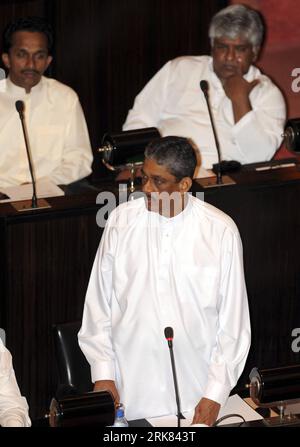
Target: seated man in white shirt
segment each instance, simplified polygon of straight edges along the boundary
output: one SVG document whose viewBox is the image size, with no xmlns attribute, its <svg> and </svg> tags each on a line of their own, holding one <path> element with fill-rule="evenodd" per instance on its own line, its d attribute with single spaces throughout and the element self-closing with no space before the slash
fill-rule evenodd
<svg viewBox="0 0 300 447">
<path fill-rule="evenodd" d="M 5 347 L 1 339 L 0 340 L 0 426 L 5 427 L 28 427 L 32 425 L 28 414 L 28 406 L 25 398 L 21 396 L 19 388 L 16 379 L 12 364 L 12 360 L 10 352 Z"/>
<path fill-rule="evenodd" d="M 67 184 L 88 176 L 91 172 L 92 154 L 87 127 L 82 109 L 77 95 L 72 89 L 57 81 L 43 76 L 52 60 L 51 54 L 53 43 L 53 38 L 51 28 L 43 19 L 36 17 L 23 18 L 8 26 L 4 33 L 2 59 L 8 71 L 8 78 L 0 81 L 0 187 L 9 187 L 31 182 L 21 124 L 15 105 L 17 100 L 23 101 L 25 105 L 25 117 L 36 179 L 46 178 L 57 184 Z"/>
<path fill-rule="evenodd" d="M 210 102 L 223 160 L 236 160 L 243 164 L 270 160 L 282 141 L 282 134 L 286 115 L 284 99 L 281 93 L 268 77 L 264 75 L 253 64 L 257 59 L 262 42 L 264 30 L 262 20 L 257 12 L 245 6 L 239 5 L 232 5 L 218 12 L 212 19 L 209 30 L 213 56 L 194 56 L 180 57 L 166 63 L 163 67 L 149 82 L 135 100 L 133 108 L 129 112 L 122 130 L 128 130 L 153 126 L 158 128 L 162 136 L 177 135 L 191 138 L 199 149 L 202 166 L 209 169 L 218 161 L 216 148 L 206 102 L 204 95 L 199 86 L 201 80 L 208 80 Z"/>
<path fill-rule="evenodd" d="M 194 410 L 194 423 L 213 424 L 243 370 L 250 345 L 250 327 L 247 296 L 244 277 L 241 240 L 236 225 L 227 215 L 210 205 L 188 194 L 196 164 L 196 155 L 187 138 L 169 136 L 153 141 L 146 148 L 142 179 L 145 196 L 120 205 L 109 216 L 94 263 L 86 296 L 82 325 L 79 335 L 79 343 L 90 365 L 95 391 L 109 389 L 117 402 L 124 403 L 128 420 L 160 416 L 177 413 L 168 347 L 164 335 L 164 327 L 174 328 L 174 351 L 182 412 Z"/>
</svg>

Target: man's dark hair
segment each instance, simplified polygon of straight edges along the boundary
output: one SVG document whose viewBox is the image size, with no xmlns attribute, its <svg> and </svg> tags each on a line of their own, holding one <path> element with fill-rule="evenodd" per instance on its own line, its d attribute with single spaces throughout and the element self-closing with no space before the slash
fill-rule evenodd
<svg viewBox="0 0 300 447">
<path fill-rule="evenodd" d="M 193 178 L 194 172 L 196 167 L 197 161 L 196 155 L 192 145 L 187 138 L 172 136 L 167 136 L 169 137 L 159 138 L 154 140 L 148 144 L 145 150 L 145 157 L 154 160 L 157 164 L 165 166 L 171 175 L 175 176 L 178 182 L 185 177 Z"/>
<path fill-rule="evenodd" d="M 44 18 L 38 17 L 28 17 L 24 18 L 20 18 L 14 22 L 9 24 L 4 31 L 3 36 L 3 52 L 8 53 L 12 45 L 13 35 L 15 32 L 22 31 L 36 32 L 43 33 L 47 38 L 47 45 L 49 54 L 51 54 L 53 45 L 53 33 L 52 28 L 48 22 Z"/>
</svg>

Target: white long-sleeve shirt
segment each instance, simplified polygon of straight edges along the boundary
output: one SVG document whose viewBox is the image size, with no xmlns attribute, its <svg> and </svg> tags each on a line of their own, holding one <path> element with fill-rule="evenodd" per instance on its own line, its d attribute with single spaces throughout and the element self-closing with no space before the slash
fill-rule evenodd
<svg viewBox="0 0 300 447">
<path fill-rule="evenodd" d="M 223 405 L 244 367 L 250 344 L 250 328 L 247 297 L 244 279 L 241 242 L 237 228 L 230 218 L 212 206 L 190 196 L 183 213 L 168 219 L 147 210 L 143 198 L 122 205 L 112 212 L 106 225 L 94 263 L 86 296 L 82 325 L 79 335 L 79 343 L 91 367 L 92 380 L 115 380 L 128 418 L 133 419 L 177 413 L 170 359 L 167 343 L 164 337 L 164 327 L 171 326 L 174 330 L 174 351 L 182 411 L 191 411 L 203 396 L 218 402 Z"/>
<path fill-rule="evenodd" d="M 203 168 L 211 168 L 212 164 L 217 162 L 217 152 L 205 99 L 199 85 L 201 80 L 207 80 L 209 84 L 209 97 L 221 151 L 221 158 L 225 160 L 237 160 L 243 164 L 268 160 L 272 158 L 276 150 L 280 146 L 286 115 L 284 99 L 281 93 L 268 77 L 264 75 L 254 66 L 250 66 L 248 73 L 243 77 L 249 82 L 259 78 L 259 84 L 250 92 L 250 102 L 253 109 L 235 124 L 231 100 L 227 97 L 220 81 L 213 70 L 212 58 L 208 56 L 191 56 L 177 58 L 165 64 L 159 72 L 153 77 L 136 98 L 133 107 L 129 112 L 123 127 L 124 130 L 128 130 L 153 126 L 158 128 L 162 136 L 176 135 L 191 138 L 196 145 L 200 152 Z"/>
<path fill-rule="evenodd" d="M 32 425 L 28 415 L 28 406 L 25 398 L 21 396 L 19 388 L 16 379 L 12 364 L 12 360 L 10 352 L 5 347 L 0 338 L 0 426 L 7 427 L 28 427 Z"/>
<path fill-rule="evenodd" d="M 17 99 L 25 102 L 25 117 L 36 179 L 47 178 L 58 184 L 67 184 L 85 177 L 91 173 L 92 154 L 87 127 L 82 109 L 76 93 L 69 87 L 53 79 L 42 77 L 41 81 L 27 95 L 25 89 L 17 86 L 8 78 L 0 81 L 0 187 L 6 187 L 18 185 L 24 183 L 31 182 L 25 146 L 20 119 L 15 106 Z"/>
</svg>

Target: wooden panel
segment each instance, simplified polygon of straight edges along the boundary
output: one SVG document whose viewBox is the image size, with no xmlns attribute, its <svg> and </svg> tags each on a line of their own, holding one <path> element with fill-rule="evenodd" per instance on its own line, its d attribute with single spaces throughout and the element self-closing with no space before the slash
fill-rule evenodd
<svg viewBox="0 0 300 447">
<path fill-rule="evenodd" d="M 42 416 L 49 406 L 50 400 L 56 388 L 56 372 L 53 354 L 51 328 L 54 323 L 80 319 L 87 285 L 96 250 L 100 241 L 101 231 L 96 224 L 96 207 L 93 213 L 82 211 L 73 216 L 51 217 L 46 220 L 35 218 L 28 219 L 27 222 L 15 223 L 7 226 L 6 237 L 7 248 L 6 313 L 7 344 L 13 355 L 16 374 L 23 394 L 28 398 L 30 413 L 33 417 Z"/>
</svg>

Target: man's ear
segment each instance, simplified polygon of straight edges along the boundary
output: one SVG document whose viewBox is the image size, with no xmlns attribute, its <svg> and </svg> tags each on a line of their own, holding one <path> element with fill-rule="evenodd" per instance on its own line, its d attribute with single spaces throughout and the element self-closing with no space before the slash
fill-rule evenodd
<svg viewBox="0 0 300 447">
<path fill-rule="evenodd" d="M 182 193 L 189 191 L 192 185 L 192 179 L 189 177 L 184 177 L 180 182 L 179 184 L 180 192 L 184 192 Z"/>
<path fill-rule="evenodd" d="M 9 69 L 10 67 L 10 62 L 8 53 L 3 53 L 2 56 L 2 60 L 6 68 Z"/>
</svg>

